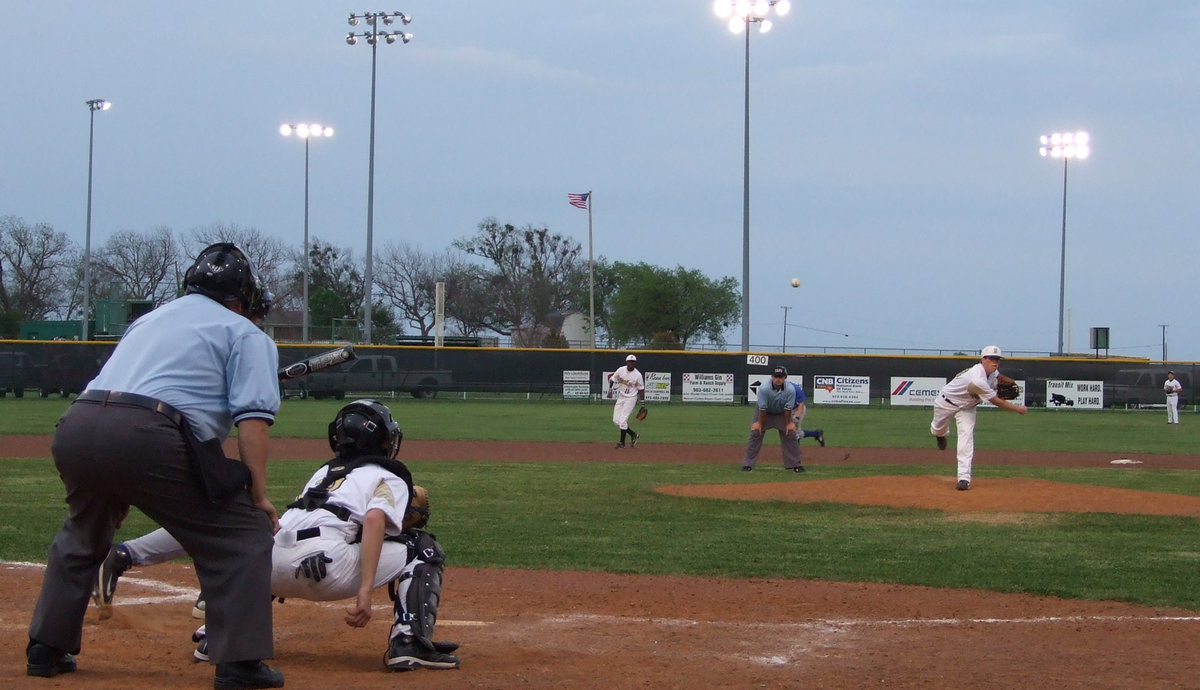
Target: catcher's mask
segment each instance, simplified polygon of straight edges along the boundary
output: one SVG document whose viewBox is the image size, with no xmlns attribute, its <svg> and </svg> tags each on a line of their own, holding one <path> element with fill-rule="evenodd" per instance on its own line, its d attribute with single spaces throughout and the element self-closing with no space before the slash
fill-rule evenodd
<svg viewBox="0 0 1200 690">
<path fill-rule="evenodd" d="M 386 406 L 375 400 L 363 399 L 352 402 L 341 409 L 328 428 L 328 438 L 331 449 L 340 457 L 353 457 L 363 455 L 382 455 L 388 458 L 396 457 L 403 435 L 397 423 Z"/>
<path fill-rule="evenodd" d="M 264 289 L 250 261 L 243 251 L 232 243 L 216 243 L 204 249 L 185 273 L 185 294 L 199 293 L 219 302 L 241 302 L 243 313 L 249 317 L 260 309 Z"/>
</svg>

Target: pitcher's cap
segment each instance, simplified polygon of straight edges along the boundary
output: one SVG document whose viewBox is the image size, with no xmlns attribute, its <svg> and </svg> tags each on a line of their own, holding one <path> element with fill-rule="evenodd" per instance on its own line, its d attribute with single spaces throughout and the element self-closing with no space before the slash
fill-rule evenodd
<svg viewBox="0 0 1200 690">
<path fill-rule="evenodd" d="M 994 345 L 990 345 L 983 348 L 981 352 L 981 358 L 985 358 L 992 357 L 1000 359 L 1003 359 L 1003 354 L 1000 348 Z"/>
</svg>

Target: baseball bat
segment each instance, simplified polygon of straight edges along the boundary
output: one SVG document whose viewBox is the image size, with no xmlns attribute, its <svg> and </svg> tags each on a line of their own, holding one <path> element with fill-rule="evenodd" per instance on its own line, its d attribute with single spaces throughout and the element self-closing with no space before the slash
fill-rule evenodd
<svg viewBox="0 0 1200 690">
<path fill-rule="evenodd" d="M 347 362 L 351 362 L 358 359 L 352 344 L 341 347 L 321 353 L 295 363 L 282 367 L 278 371 L 279 380 L 295 379 Z"/>
</svg>

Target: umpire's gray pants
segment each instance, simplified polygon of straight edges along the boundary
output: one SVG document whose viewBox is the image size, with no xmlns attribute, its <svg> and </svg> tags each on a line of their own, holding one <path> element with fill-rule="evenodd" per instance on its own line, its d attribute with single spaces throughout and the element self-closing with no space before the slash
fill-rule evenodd
<svg viewBox="0 0 1200 690">
<path fill-rule="evenodd" d="M 68 516 L 51 545 L 41 590 L 29 629 L 30 639 L 73 653 L 80 651 L 83 620 L 98 571 L 131 504 L 173 534 L 193 559 L 205 600 L 210 659 L 214 663 L 271 658 L 273 654 L 270 578 L 273 541 L 269 517 L 252 504 L 246 491 L 225 504 L 210 503 L 193 471 L 181 433 L 166 417 L 138 407 L 76 403 L 60 419 L 52 445 L 54 460 L 67 493 Z"/>
<path fill-rule="evenodd" d="M 801 466 L 801 451 L 796 432 L 787 432 L 786 427 L 791 418 L 791 410 L 779 414 L 766 414 L 761 433 L 751 430 L 743 462 L 743 467 L 754 467 L 756 463 L 763 444 L 764 435 L 767 429 L 772 428 L 779 431 L 782 449 L 784 468 L 791 469 Z"/>
</svg>

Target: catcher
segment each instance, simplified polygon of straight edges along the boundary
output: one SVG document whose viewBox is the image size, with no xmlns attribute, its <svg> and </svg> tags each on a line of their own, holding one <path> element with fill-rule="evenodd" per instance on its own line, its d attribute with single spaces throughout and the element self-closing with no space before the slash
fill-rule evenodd
<svg viewBox="0 0 1200 690">
<path fill-rule="evenodd" d="M 959 373 L 942 388 L 934 404 L 934 414 L 930 429 L 940 451 L 947 447 L 946 438 L 951 418 L 955 420 L 957 435 L 957 459 L 958 463 L 956 490 L 963 491 L 970 489 L 974 450 L 974 432 L 976 417 L 976 409 L 980 402 L 987 400 L 999 408 L 1026 415 L 1027 406 L 1009 402 L 1020 396 L 1020 390 L 1013 379 L 1000 375 L 998 370 L 1003 356 L 999 347 L 990 345 L 982 349 L 980 362 Z"/>
<path fill-rule="evenodd" d="M 363 627 L 371 620 L 373 591 L 386 584 L 394 604 L 394 619 L 383 664 L 391 671 L 458 668 L 455 643 L 434 642 L 432 637 L 440 599 L 445 554 L 433 535 L 423 530 L 429 517 L 428 493 L 421 487 L 413 485 L 409 470 L 396 457 L 403 436 L 387 407 L 375 400 L 358 400 L 343 407 L 328 428 L 329 443 L 336 456 L 315 471 L 300 495 L 281 517 L 272 556 L 272 593 L 281 600 L 292 597 L 313 601 L 354 600 L 345 610 L 345 622 L 352 627 Z M 118 578 L 129 566 L 158 564 L 185 554 L 180 545 L 163 529 L 113 547 L 102 566 L 93 597 L 104 619 L 109 616 Z M 199 644 L 193 655 L 196 661 L 208 661 L 206 630 L 202 625 L 192 637 Z"/>
</svg>

